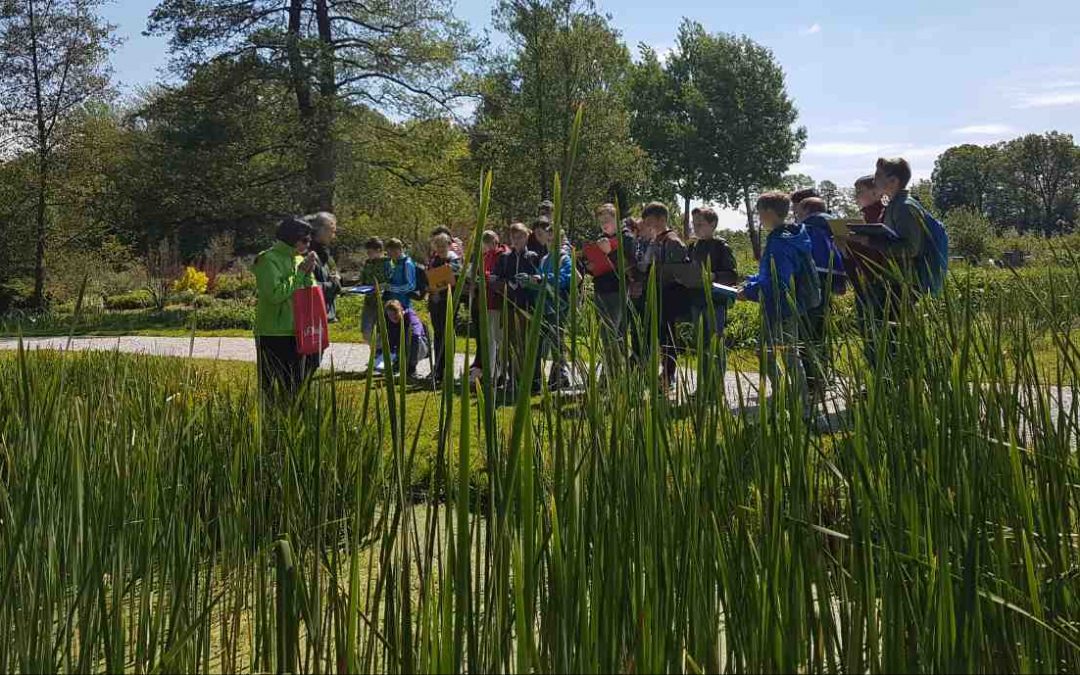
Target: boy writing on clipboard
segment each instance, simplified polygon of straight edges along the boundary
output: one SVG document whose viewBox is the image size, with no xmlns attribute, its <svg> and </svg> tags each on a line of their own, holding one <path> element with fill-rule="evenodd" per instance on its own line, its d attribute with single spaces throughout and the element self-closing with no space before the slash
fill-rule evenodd
<svg viewBox="0 0 1080 675">
<path fill-rule="evenodd" d="M 690 260 L 700 267 L 707 267 L 711 272 L 711 282 L 733 287 L 738 281 L 735 256 L 730 246 L 724 239 L 715 237 L 718 221 L 718 215 L 715 210 L 709 207 L 698 207 L 693 210 L 691 214 L 695 239 L 690 247 Z M 725 298 L 714 297 L 713 302 L 714 317 L 705 317 L 711 324 L 712 333 L 722 340 L 726 323 L 728 302 Z M 691 309 L 691 318 L 694 323 L 701 319 L 708 307 L 708 302 L 703 293 L 695 296 Z"/>
</svg>

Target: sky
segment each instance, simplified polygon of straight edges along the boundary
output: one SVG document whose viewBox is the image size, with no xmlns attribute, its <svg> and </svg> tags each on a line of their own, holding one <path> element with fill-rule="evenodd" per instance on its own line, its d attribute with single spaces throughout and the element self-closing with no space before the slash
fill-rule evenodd
<svg viewBox="0 0 1080 675">
<path fill-rule="evenodd" d="M 787 88 L 808 131 L 808 143 L 793 171 L 848 186 L 859 176 L 871 172 L 878 155 L 907 157 L 917 178 L 930 176 L 936 156 L 950 146 L 965 143 L 987 144 L 1025 134 L 1056 130 L 1080 137 L 1080 2 L 1073 0 L 921 0 L 898 3 L 844 0 L 821 3 L 793 0 L 758 0 L 744 3 L 679 0 L 597 0 L 599 10 L 606 13 L 635 53 L 638 44 L 648 44 L 662 54 L 671 47 L 683 16 L 701 22 L 709 31 L 744 34 L 771 49 L 786 73 Z M 166 39 L 141 35 L 156 0 L 117 0 L 102 10 L 124 42 L 112 61 L 117 79 L 126 92 L 160 79 L 168 60 Z M 455 12 L 479 32 L 490 28 L 492 0 L 459 0 Z M 745 220 L 737 211 L 723 212 L 721 227 L 737 227 Z"/>
</svg>

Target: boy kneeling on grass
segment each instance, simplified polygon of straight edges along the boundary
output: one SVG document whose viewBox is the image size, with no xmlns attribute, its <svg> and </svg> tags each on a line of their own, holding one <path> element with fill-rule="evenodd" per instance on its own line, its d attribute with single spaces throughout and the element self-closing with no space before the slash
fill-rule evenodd
<svg viewBox="0 0 1080 675">
<path fill-rule="evenodd" d="M 790 384 L 801 402 L 803 418 L 809 418 L 811 409 L 805 370 L 799 351 L 799 324 L 809 308 L 820 304 L 820 286 L 811 256 L 811 240 L 804 226 L 797 224 L 784 224 L 790 210 L 790 198 L 781 192 L 769 192 L 759 196 L 756 207 L 761 227 L 767 234 L 766 243 L 760 260 L 758 273 L 750 276 L 739 294 L 739 299 L 760 302 L 764 315 L 764 332 L 766 368 L 774 393 L 778 392 L 782 374 L 777 360 L 782 359 Z"/>
<path fill-rule="evenodd" d="M 401 357 L 404 350 L 406 362 L 406 375 L 415 379 L 418 363 L 430 355 L 430 347 L 426 328 L 417 313 L 410 308 L 404 308 L 399 300 L 391 300 L 385 303 L 385 317 L 387 329 L 387 339 L 390 349 L 389 360 L 383 353 L 381 347 L 376 351 L 375 366 L 376 371 L 381 373 L 388 369 L 397 371 L 400 366 Z M 402 340 L 402 323 L 404 323 L 405 343 L 403 349 Z"/>
</svg>

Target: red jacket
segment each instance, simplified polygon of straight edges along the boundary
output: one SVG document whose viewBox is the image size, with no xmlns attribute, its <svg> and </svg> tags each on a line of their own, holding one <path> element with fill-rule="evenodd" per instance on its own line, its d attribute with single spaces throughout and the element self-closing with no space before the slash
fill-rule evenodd
<svg viewBox="0 0 1080 675">
<path fill-rule="evenodd" d="M 867 287 L 879 274 L 881 269 L 887 266 L 887 257 L 876 249 L 852 242 L 847 246 L 851 256 L 843 261 L 848 268 L 849 276 L 856 288 L 857 293 L 864 291 Z M 861 209 L 865 223 L 882 223 L 884 219 L 885 205 L 880 201 Z"/>
<path fill-rule="evenodd" d="M 509 247 L 500 244 L 499 246 L 483 254 L 483 263 L 487 286 L 488 306 L 488 310 L 496 310 L 501 308 L 501 299 L 491 288 L 492 282 L 491 278 L 498 259 L 504 253 L 509 251 Z"/>
<path fill-rule="evenodd" d="M 883 223 L 884 220 L 885 206 L 881 201 L 875 203 L 861 209 L 864 218 L 864 222 L 868 224 L 879 223 Z"/>
</svg>

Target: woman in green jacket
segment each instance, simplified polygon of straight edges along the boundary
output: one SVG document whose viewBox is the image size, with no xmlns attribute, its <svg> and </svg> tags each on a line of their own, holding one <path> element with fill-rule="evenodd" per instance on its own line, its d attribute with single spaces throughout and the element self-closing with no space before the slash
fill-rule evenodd
<svg viewBox="0 0 1080 675">
<path fill-rule="evenodd" d="M 303 382 L 318 366 L 318 356 L 308 357 L 298 354 L 293 323 L 292 297 L 294 290 L 314 285 L 313 269 L 318 262 L 316 254 L 310 248 L 313 231 L 308 223 L 298 218 L 287 218 L 278 224 L 275 244 L 257 255 L 253 269 L 257 283 L 257 300 L 255 330 L 260 386 L 264 393 L 271 398 L 281 394 L 295 395 Z"/>
</svg>

